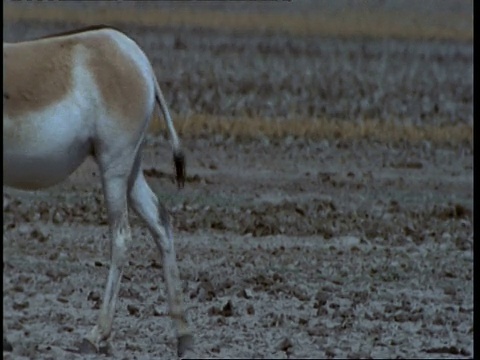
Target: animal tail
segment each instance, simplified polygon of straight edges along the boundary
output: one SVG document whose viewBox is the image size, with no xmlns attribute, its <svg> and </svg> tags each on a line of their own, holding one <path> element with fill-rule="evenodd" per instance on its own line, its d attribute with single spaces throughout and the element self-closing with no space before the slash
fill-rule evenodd
<svg viewBox="0 0 480 360">
<path fill-rule="evenodd" d="M 178 137 L 164 97 L 157 80 L 156 76 L 153 73 L 153 78 L 155 86 L 155 98 L 160 108 L 167 126 L 172 146 L 173 152 L 173 158 L 175 167 L 176 175 L 176 180 L 178 188 L 183 188 L 185 181 L 186 174 L 185 169 L 185 157 Z"/>
</svg>

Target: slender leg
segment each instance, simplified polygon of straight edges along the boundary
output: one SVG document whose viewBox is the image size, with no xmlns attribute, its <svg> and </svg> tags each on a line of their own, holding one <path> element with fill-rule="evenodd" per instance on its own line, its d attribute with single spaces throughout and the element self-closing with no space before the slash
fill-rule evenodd
<svg viewBox="0 0 480 360">
<path fill-rule="evenodd" d="M 181 284 L 176 259 L 171 226 L 168 213 L 148 185 L 141 171 L 137 171 L 133 183 L 129 192 L 129 200 L 132 207 L 142 219 L 146 222 L 149 229 L 163 258 L 163 266 L 165 279 L 168 293 L 169 311 L 175 327 L 178 341 L 177 347 L 178 355 L 182 356 L 185 351 L 193 349 L 193 337 L 188 327 L 183 305 Z"/>
<path fill-rule="evenodd" d="M 120 282 L 123 268 L 126 258 L 126 254 L 127 246 L 131 238 L 131 233 L 128 221 L 127 201 L 126 197 L 127 189 L 127 176 L 117 176 L 109 179 L 105 174 L 103 183 L 109 220 L 111 241 L 111 263 L 107 282 L 104 297 L 97 324 L 92 330 L 86 338 L 95 348 L 98 352 L 100 342 L 108 339 L 111 333 L 113 319 L 115 310 L 115 306 L 120 286 Z"/>
</svg>

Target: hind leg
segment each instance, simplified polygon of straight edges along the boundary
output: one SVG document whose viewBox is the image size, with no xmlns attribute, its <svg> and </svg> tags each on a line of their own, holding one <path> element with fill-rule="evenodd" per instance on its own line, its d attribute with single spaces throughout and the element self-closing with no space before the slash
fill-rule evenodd
<svg viewBox="0 0 480 360">
<path fill-rule="evenodd" d="M 104 192 L 108 215 L 111 243 L 111 262 L 106 286 L 102 305 L 100 311 L 99 317 L 96 325 L 85 339 L 89 342 L 83 342 L 81 352 L 89 352 L 94 351 L 98 353 L 100 342 L 109 339 L 111 332 L 117 298 L 119 290 L 123 267 L 126 260 L 127 252 L 127 246 L 131 238 L 131 233 L 128 221 L 127 199 L 128 179 L 131 167 L 127 166 L 128 162 L 124 159 L 120 159 L 115 162 L 110 163 L 106 171 L 102 165 L 102 179 Z M 90 349 L 93 344 L 94 349 Z"/>
<path fill-rule="evenodd" d="M 168 293 L 169 311 L 176 330 L 178 342 L 177 347 L 178 355 L 181 356 L 188 349 L 192 349 L 193 345 L 193 337 L 188 327 L 183 306 L 181 284 L 176 259 L 171 226 L 168 213 L 146 182 L 142 172 L 137 165 L 129 193 L 129 203 L 135 211 L 146 223 L 162 256 L 164 275 Z"/>
</svg>

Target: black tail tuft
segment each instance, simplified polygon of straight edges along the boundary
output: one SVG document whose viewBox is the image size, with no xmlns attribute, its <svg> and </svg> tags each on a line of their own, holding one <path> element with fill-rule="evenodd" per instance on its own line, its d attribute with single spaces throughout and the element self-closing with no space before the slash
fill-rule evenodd
<svg viewBox="0 0 480 360">
<path fill-rule="evenodd" d="M 174 162 L 176 174 L 176 179 L 178 188 L 183 188 L 184 186 L 186 176 L 185 165 L 185 157 L 182 151 L 176 151 L 178 152 L 174 152 Z"/>
</svg>

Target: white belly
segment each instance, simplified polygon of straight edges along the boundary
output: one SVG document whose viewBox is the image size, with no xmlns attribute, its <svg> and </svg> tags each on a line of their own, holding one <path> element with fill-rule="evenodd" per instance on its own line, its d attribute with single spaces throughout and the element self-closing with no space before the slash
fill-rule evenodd
<svg viewBox="0 0 480 360">
<path fill-rule="evenodd" d="M 4 152 L 4 159 L 3 177 L 5 185 L 26 190 L 33 190 L 54 185 L 62 181 L 80 166 L 89 153 L 86 147 L 79 144 L 69 147 L 61 147 L 54 151 L 37 155 L 27 155 L 21 152 Z"/>
<path fill-rule="evenodd" d="M 3 124 L 4 141 L 3 156 L 3 176 L 5 185 L 21 189 L 30 190 L 51 186 L 60 182 L 70 175 L 85 159 L 91 152 L 91 120 L 78 107 L 72 106 L 72 103 L 64 102 L 47 109 L 40 114 L 24 116 L 20 119 L 10 119 L 4 115 Z"/>
</svg>

